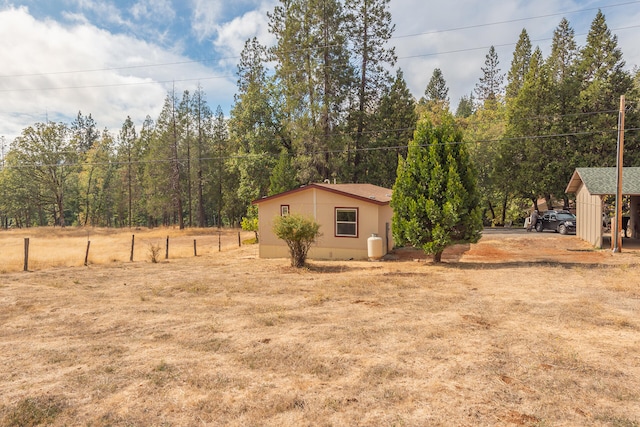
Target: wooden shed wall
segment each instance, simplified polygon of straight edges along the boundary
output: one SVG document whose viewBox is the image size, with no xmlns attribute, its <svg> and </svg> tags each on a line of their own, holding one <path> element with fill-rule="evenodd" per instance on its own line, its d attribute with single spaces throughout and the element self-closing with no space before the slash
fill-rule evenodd
<svg viewBox="0 0 640 427">
<path fill-rule="evenodd" d="M 603 204 L 600 196 L 590 194 L 587 188 L 582 184 L 576 193 L 576 206 L 577 228 L 576 233 L 578 237 L 590 243 L 597 248 L 602 248 L 603 241 L 602 218 Z"/>
</svg>

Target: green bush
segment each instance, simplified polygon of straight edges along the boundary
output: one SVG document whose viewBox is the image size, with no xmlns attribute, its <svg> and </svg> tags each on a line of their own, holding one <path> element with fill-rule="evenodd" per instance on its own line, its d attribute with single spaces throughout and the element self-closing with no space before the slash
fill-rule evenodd
<svg viewBox="0 0 640 427">
<path fill-rule="evenodd" d="M 277 217 L 274 221 L 273 230 L 276 236 L 285 241 L 289 249 L 291 257 L 291 267 L 302 268 L 305 264 L 307 255 L 310 248 L 317 238 L 321 235 L 319 231 L 320 225 L 310 218 L 297 214 Z"/>
</svg>

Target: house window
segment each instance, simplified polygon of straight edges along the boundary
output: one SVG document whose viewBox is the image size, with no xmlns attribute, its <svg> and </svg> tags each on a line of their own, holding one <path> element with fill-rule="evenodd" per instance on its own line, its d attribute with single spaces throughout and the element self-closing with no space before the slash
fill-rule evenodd
<svg viewBox="0 0 640 427">
<path fill-rule="evenodd" d="M 281 212 L 281 216 L 288 216 L 289 214 L 289 205 L 281 205 L 280 208 Z"/>
<path fill-rule="evenodd" d="M 358 237 L 358 208 L 335 208 L 336 228 L 336 236 L 341 237 Z"/>
</svg>

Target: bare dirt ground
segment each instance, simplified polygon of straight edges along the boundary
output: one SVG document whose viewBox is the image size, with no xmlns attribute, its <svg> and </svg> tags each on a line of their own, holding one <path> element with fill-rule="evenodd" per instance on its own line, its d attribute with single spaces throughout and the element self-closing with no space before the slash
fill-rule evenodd
<svg viewBox="0 0 640 427">
<path fill-rule="evenodd" d="M 620 254 L 594 249 L 574 236 L 487 230 L 478 244 L 453 248 L 445 254 L 443 265 L 435 265 L 408 251 L 398 253 L 396 262 L 310 261 L 308 269 L 292 270 L 287 260 L 259 260 L 256 244 L 154 263 L 142 258 L 133 262 L 115 260 L 84 266 L 42 268 L 31 272 L 9 271 L 0 274 L 0 426 L 52 425 L 57 426 L 347 426 L 640 426 L 640 252 L 625 250 Z M 0 249 L 7 236 L 0 233 Z"/>
</svg>

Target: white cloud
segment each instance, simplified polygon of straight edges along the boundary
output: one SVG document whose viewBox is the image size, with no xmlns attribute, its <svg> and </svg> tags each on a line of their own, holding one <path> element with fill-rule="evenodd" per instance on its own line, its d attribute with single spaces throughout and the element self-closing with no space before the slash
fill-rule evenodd
<svg viewBox="0 0 640 427">
<path fill-rule="evenodd" d="M 125 26 L 128 25 L 127 21 L 122 17 L 120 9 L 115 4 L 110 1 L 100 0 L 74 0 L 77 5 L 81 10 L 93 13 L 96 16 L 103 20 L 112 24 Z"/>
<path fill-rule="evenodd" d="M 222 53 L 223 58 L 223 63 L 236 65 L 238 62 L 238 58 L 247 40 L 255 36 L 262 44 L 269 45 L 275 42 L 274 36 L 268 32 L 268 20 L 265 11 L 251 11 L 220 26 L 218 32 L 218 36 L 214 43 L 218 51 Z"/>
<path fill-rule="evenodd" d="M 130 7 L 129 11 L 136 20 L 148 20 L 165 22 L 174 19 L 176 15 L 170 0 L 139 0 Z"/>
<path fill-rule="evenodd" d="M 141 123 L 147 115 L 156 118 L 163 104 L 163 100 L 175 80 L 176 91 L 195 88 L 200 78 L 205 92 L 232 100 L 235 87 L 233 80 L 186 58 L 169 52 L 158 46 L 125 35 L 115 35 L 87 24 L 64 26 L 53 21 L 39 21 L 32 17 L 27 9 L 23 7 L 0 10 L 0 62 L 4 64 L 0 81 L 0 134 L 11 140 L 28 126 L 45 119 L 70 122 L 81 111 L 86 115 L 90 113 L 101 128 L 118 129 L 129 114 L 136 123 Z M 149 67 L 150 63 L 166 65 Z"/>
<path fill-rule="evenodd" d="M 192 30 L 198 39 L 201 41 L 215 34 L 217 28 L 217 24 L 221 16 L 222 10 L 222 2 L 207 0 L 191 0 L 193 12 L 192 21 Z"/>
</svg>

